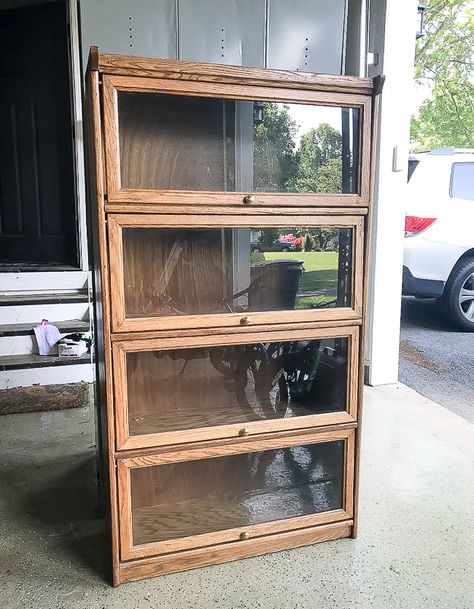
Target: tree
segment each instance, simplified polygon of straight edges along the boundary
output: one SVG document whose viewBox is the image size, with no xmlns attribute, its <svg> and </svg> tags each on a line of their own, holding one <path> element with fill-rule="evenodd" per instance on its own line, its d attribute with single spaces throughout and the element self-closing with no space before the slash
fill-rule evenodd
<svg viewBox="0 0 474 609">
<path fill-rule="evenodd" d="M 333 162 L 341 159 L 342 151 L 342 135 L 327 123 L 322 123 L 315 129 L 311 129 L 302 136 L 296 159 L 297 166 L 294 186 L 294 190 L 298 192 L 341 192 L 342 166 L 340 163 L 338 172 L 337 167 Z M 324 190 L 321 188 L 328 188 L 331 181 L 337 183 L 333 190 Z M 327 168 L 322 172 L 323 167 Z"/>
<path fill-rule="evenodd" d="M 438 147 L 474 147 L 474 89 L 473 80 L 474 72 L 472 51 L 474 44 L 474 9 L 464 0 L 429 0 L 425 17 L 425 35 L 417 43 L 415 63 L 415 81 L 418 85 L 429 86 L 431 90 L 431 96 L 423 102 L 417 115 L 412 117 L 411 132 L 412 149 L 417 150 L 426 150 Z"/>
<path fill-rule="evenodd" d="M 260 243 L 264 250 L 270 250 L 273 245 L 280 235 L 279 229 L 266 228 L 261 232 Z"/>
<path fill-rule="evenodd" d="M 290 117 L 287 105 L 272 103 L 263 103 L 263 122 L 254 128 L 254 188 L 258 191 L 288 191 L 288 186 L 295 173 L 295 141 L 297 130 L 296 122 Z"/>
<path fill-rule="evenodd" d="M 304 249 L 305 252 L 312 251 L 316 248 L 316 243 L 314 237 L 309 233 L 305 234 Z"/>
<path fill-rule="evenodd" d="M 314 239 L 318 245 L 318 249 L 322 251 L 333 251 L 338 249 L 338 236 L 339 234 L 338 229 L 330 229 L 327 228 L 323 229 L 315 229 Z"/>
<path fill-rule="evenodd" d="M 341 193 L 342 189 L 342 157 L 334 158 L 328 161 L 328 163 L 320 168 L 318 187 L 318 192 L 325 193 Z"/>
</svg>

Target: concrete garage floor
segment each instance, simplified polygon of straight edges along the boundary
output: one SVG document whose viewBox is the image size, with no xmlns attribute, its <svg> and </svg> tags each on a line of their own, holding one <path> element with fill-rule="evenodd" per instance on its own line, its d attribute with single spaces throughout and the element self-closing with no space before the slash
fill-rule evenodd
<svg viewBox="0 0 474 609">
<path fill-rule="evenodd" d="M 474 428 L 469 422 L 401 385 L 367 389 L 364 422 L 360 533 L 357 540 L 343 540 L 129 584 L 114 589 L 107 584 L 108 558 L 102 520 L 97 515 L 94 485 L 94 435 L 91 409 L 82 409 L 1 417 L 0 528 L 0 596 L 2 609 L 45 609 L 220 608 L 294 609 L 298 608 L 423 609 L 473 609 L 474 600 Z"/>
</svg>

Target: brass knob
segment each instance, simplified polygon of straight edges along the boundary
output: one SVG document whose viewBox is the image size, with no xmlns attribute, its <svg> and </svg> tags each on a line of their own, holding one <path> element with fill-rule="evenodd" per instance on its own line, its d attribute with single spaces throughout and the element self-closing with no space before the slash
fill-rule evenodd
<svg viewBox="0 0 474 609">
<path fill-rule="evenodd" d="M 243 541 L 248 540 L 250 538 L 250 534 L 247 532 L 242 532 L 239 537 L 240 540 Z"/>
<path fill-rule="evenodd" d="M 246 316 L 240 319 L 240 325 L 248 325 L 252 322 L 251 321 L 250 317 Z"/>
<path fill-rule="evenodd" d="M 255 198 L 254 195 L 246 195 L 245 197 L 244 195 L 243 202 L 245 204 L 252 204 L 255 202 Z"/>
<path fill-rule="evenodd" d="M 246 428 L 242 428 L 244 429 L 239 430 L 239 436 L 244 437 L 249 435 L 249 430 Z"/>
</svg>

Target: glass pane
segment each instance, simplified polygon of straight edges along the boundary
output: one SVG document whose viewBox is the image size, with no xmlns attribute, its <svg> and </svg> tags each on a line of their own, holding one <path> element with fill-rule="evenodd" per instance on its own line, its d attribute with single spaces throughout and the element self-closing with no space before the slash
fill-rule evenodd
<svg viewBox="0 0 474 609">
<path fill-rule="evenodd" d="M 230 229 L 164 229 L 142 228 L 124 229 L 123 238 L 125 317 L 165 316 L 256 311 L 268 311 L 351 306 L 352 229 L 326 227 L 322 228 L 278 228 L 257 229 L 248 228 Z"/>
<path fill-rule="evenodd" d="M 156 466 L 131 469 L 132 520 L 133 540 L 134 545 L 179 538 L 318 513 L 343 508 L 344 441 L 324 443 Z"/>
<path fill-rule="evenodd" d="M 121 183 L 124 188 L 220 191 L 265 192 L 358 193 L 359 139 L 359 109 L 312 105 L 308 104 L 243 101 L 147 93 L 118 93 L 118 100 Z"/>
<path fill-rule="evenodd" d="M 474 163 L 461 162 L 459 163 L 454 163 L 452 167 L 451 186 L 451 197 L 469 200 L 474 200 Z"/>
<path fill-rule="evenodd" d="M 149 352 L 133 352 L 127 354 L 128 412 L 130 435 L 138 435 L 253 421 L 294 417 L 346 410 L 348 338 L 338 338 L 264 343 L 218 347 L 168 350 Z"/>
</svg>

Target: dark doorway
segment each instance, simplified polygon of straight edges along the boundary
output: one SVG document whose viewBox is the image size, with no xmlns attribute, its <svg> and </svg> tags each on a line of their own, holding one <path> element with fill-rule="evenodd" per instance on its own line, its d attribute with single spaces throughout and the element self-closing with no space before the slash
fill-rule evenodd
<svg viewBox="0 0 474 609">
<path fill-rule="evenodd" d="M 66 2 L 54 2 L 9 10 L 0 11 L 0 265 L 4 269 L 10 265 L 37 268 L 54 265 L 77 266 L 76 214 L 70 88 L 67 11 Z"/>
</svg>

